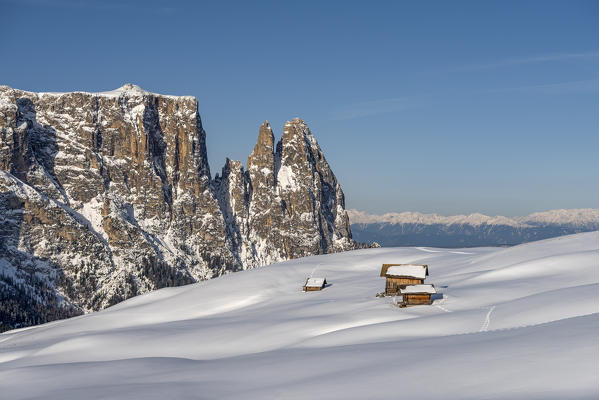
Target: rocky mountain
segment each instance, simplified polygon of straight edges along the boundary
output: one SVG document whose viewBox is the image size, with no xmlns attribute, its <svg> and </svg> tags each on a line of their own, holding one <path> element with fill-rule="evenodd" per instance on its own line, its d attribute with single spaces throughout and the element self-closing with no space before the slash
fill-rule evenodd
<svg viewBox="0 0 599 400">
<path fill-rule="evenodd" d="M 2 86 L 0 92 L 0 292 L 3 301 L 0 311 L 5 327 L 34 323 L 104 308 L 135 295 L 161 287 L 182 285 L 265 264 L 304 256 L 349 250 L 361 246 L 352 239 L 342 191 L 315 138 L 302 120 L 295 119 L 285 125 L 282 138 L 276 145 L 272 129 L 267 122 L 260 127 L 257 143 L 247 162 L 247 171 L 239 161 L 227 160 L 221 175 L 212 180 L 207 158 L 205 139 L 196 98 L 160 95 L 147 92 L 134 85 L 128 84 L 112 92 L 33 93 Z"/>
<path fill-rule="evenodd" d="M 573 209 L 540 212 L 521 217 L 488 216 L 481 214 L 460 215 L 447 217 L 434 214 L 423 214 L 414 212 L 392 213 L 377 215 L 355 210 L 348 210 L 353 234 L 357 241 L 375 241 L 383 246 L 425 246 L 448 247 L 495 246 L 512 245 L 564 235 L 599 230 L 599 209 Z"/>
<path fill-rule="evenodd" d="M 305 123 L 299 118 L 286 123 L 281 140 L 275 145 L 274 134 L 267 120 L 260 128 L 258 140 L 247 161 L 247 172 L 240 162 L 227 159 L 221 175 L 217 175 L 214 182 L 217 197 L 221 207 L 232 242 L 233 254 L 243 267 L 252 267 L 313 254 L 322 254 L 356 248 L 357 244 L 352 240 L 349 222 L 344 206 L 344 195 L 316 140 Z"/>
</svg>

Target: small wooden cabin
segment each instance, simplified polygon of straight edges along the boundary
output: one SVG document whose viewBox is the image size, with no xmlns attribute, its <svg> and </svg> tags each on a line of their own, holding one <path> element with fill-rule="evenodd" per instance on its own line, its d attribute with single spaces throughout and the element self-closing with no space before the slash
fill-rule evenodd
<svg viewBox="0 0 599 400">
<path fill-rule="evenodd" d="M 418 285 L 409 285 L 399 290 L 399 294 L 402 296 L 402 300 L 399 304 L 400 306 L 419 305 L 428 305 L 432 304 L 431 295 L 436 293 L 434 285 L 430 284 L 420 284 Z"/>
<path fill-rule="evenodd" d="M 310 291 L 319 291 L 323 289 L 326 285 L 327 283 L 326 278 L 316 278 L 310 277 L 312 278 L 308 278 L 304 286 L 303 287 L 303 291 L 307 292 Z"/>
<path fill-rule="evenodd" d="M 423 284 L 425 279 L 428 274 L 428 265 L 400 264 L 383 264 L 380 276 L 386 278 L 385 295 L 397 295 L 400 289 L 409 285 Z"/>
</svg>

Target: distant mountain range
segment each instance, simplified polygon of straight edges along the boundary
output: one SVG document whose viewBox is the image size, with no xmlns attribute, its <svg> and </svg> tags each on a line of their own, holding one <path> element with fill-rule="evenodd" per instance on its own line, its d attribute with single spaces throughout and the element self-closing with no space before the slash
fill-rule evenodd
<svg viewBox="0 0 599 400">
<path fill-rule="evenodd" d="M 471 247 L 476 246 L 499 246 L 512 245 L 564 235 L 599 230 L 599 209 L 562 209 L 535 213 L 521 217 L 488 216 L 478 213 L 467 215 L 445 216 L 434 214 L 424 214 L 416 212 L 389 213 L 378 215 L 356 210 L 348 210 L 353 238 L 360 242 L 376 242 L 384 247 L 401 246 Z"/>
</svg>

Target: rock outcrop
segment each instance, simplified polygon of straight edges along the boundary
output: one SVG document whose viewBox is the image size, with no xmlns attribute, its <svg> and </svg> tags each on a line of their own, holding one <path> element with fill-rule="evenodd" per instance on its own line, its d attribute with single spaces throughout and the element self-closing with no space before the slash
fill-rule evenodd
<svg viewBox="0 0 599 400">
<path fill-rule="evenodd" d="M 281 141 L 275 146 L 274 135 L 268 121 L 260 127 L 258 140 L 247 162 L 248 171 L 244 171 L 241 163 L 227 160 L 221 176 L 216 176 L 215 183 L 220 204 L 232 237 L 234 254 L 244 268 L 249 268 L 283 260 L 311 255 L 342 251 L 356 248 L 357 244 L 352 240 L 349 222 L 344 203 L 344 195 L 316 140 L 305 123 L 299 118 L 286 123 Z"/>
<path fill-rule="evenodd" d="M 205 139 L 196 98 L 156 95 L 129 84 L 111 92 L 33 93 L 0 86 L 0 293 L 38 293 L 37 298 L 52 298 L 59 316 L 101 309 L 133 296 L 156 288 L 186 284 L 232 272 L 292 258 L 352 249 L 360 246 L 352 238 L 341 189 L 316 141 L 303 121 L 296 119 L 286 124 L 281 141 L 276 146 L 273 131 L 267 122 L 261 126 L 257 143 L 247 162 L 247 171 L 239 161 L 227 160 L 221 175 L 212 180 L 207 159 Z M 35 321 L 40 322 L 55 317 L 42 315 Z"/>
</svg>

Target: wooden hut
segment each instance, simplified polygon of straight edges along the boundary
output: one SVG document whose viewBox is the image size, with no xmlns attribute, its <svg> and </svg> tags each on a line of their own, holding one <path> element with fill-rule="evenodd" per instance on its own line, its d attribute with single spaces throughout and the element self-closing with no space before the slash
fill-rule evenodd
<svg viewBox="0 0 599 400">
<path fill-rule="evenodd" d="M 399 304 L 400 306 L 419 305 L 428 305 L 432 304 L 431 295 L 436 293 L 434 285 L 430 284 L 420 284 L 416 285 L 409 285 L 404 287 L 399 290 L 399 294 L 402 296 L 402 300 Z"/>
<path fill-rule="evenodd" d="M 413 285 L 422 284 L 428 274 L 428 265 L 400 264 L 383 264 L 380 276 L 386 278 L 385 295 L 397 295 L 400 289 L 409 285 Z"/>
<path fill-rule="evenodd" d="M 319 291 L 323 289 L 326 285 L 327 284 L 326 279 L 327 278 L 316 278 L 310 277 L 312 278 L 308 278 L 304 286 L 303 287 L 303 291 L 307 292 L 310 291 Z"/>
</svg>

